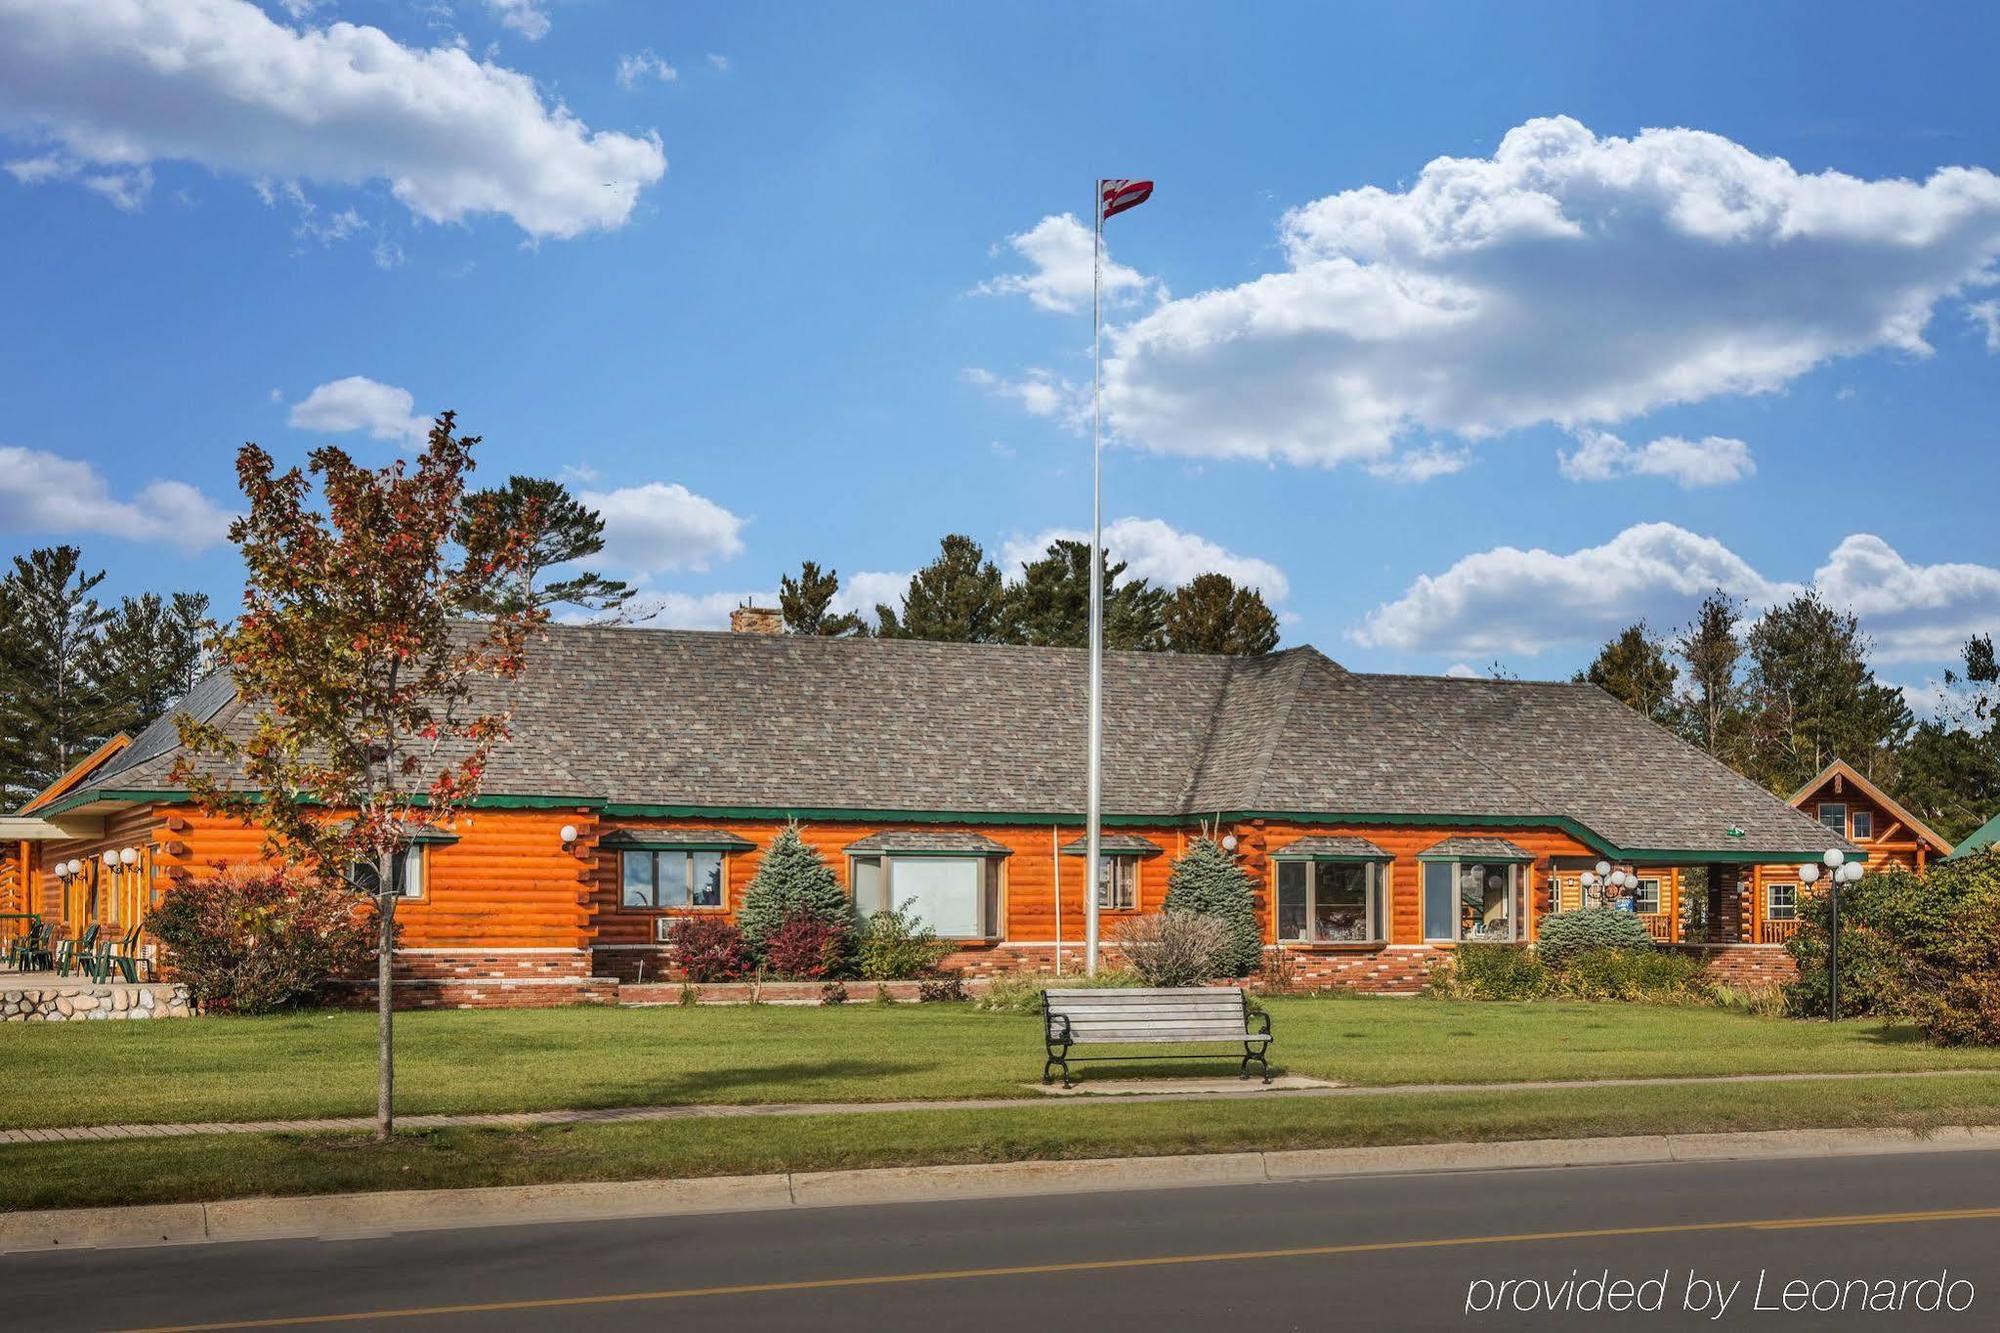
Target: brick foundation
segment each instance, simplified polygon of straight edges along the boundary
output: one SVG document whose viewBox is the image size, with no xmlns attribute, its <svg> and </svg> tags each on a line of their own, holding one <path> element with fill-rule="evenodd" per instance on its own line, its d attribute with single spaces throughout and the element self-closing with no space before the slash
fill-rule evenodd
<svg viewBox="0 0 2000 1333">
<path fill-rule="evenodd" d="M 619 983 L 613 978 L 590 975 L 590 957 L 581 950 L 535 951 L 433 951 L 404 950 L 396 958 L 394 988 L 398 1009 L 485 1008 L 530 1008 L 582 1004 L 616 1004 Z M 346 1003 L 367 1007 L 375 1002 L 375 987 L 372 978 L 345 983 Z"/>
<path fill-rule="evenodd" d="M 1796 981 L 1798 974 L 1795 962 L 1783 946 L 1738 944 L 1685 944 L 1666 946 L 1702 958 L 1705 973 L 1714 982 L 1747 990 L 1763 989 Z"/>
</svg>

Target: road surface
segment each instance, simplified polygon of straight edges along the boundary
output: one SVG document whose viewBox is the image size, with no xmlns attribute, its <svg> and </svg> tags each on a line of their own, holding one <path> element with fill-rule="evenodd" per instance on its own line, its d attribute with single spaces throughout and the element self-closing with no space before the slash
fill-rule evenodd
<svg viewBox="0 0 2000 1333">
<path fill-rule="evenodd" d="M 410 1233 L 375 1238 L 147 1248 L 0 1257 L 0 1329 L 209 1327 L 460 1329 L 675 1329 L 979 1332 L 986 1330 L 1361 1329 L 2000 1328 L 2000 1152 L 1472 1173 Z M 1784 1309 L 1790 1282 L 1802 1283 L 1801 1309 Z"/>
</svg>

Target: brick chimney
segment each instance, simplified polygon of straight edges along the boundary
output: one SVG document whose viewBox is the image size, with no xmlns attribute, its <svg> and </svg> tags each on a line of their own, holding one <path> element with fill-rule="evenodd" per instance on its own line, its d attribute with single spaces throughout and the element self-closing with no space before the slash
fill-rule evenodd
<svg viewBox="0 0 2000 1333">
<path fill-rule="evenodd" d="M 730 626 L 732 633 L 743 634 L 780 635 L 784 633 L 782 612 L 775 608 L 758 607 L 747 603 L 731 611 Z"/>
</svg>

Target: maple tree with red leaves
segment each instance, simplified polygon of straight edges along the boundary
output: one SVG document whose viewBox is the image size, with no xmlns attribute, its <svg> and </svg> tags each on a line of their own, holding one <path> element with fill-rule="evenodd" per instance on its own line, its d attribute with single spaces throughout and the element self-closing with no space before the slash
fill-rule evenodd
<svg viewBox="0 0 2000 1333">
<path fill-rule="evenodd" d="M 247 736 L 181 715 L 183 750 L 175 775 L 205 809 L 250 820 L 265 831 L 268 853 L 324 879 L 354 883 L 372 896 L 376 918 L 379 1037 L 378 1137 L 393 1131 L 392 967 L 400 854 L 424 827 L 446 827 L 477 794 L 493 752 L 510 734 L 508 691 L 548 614 L 524 597 L 475 620 L 467 608 L 491 604 L 494 588 L 527 581 L 536 515 L 504 509 L 466 487 L 478 438 L 457 434 L 453 412 L 438 415 L 417 460 L 369 469 L 331 445 L 311 452 L 306 467 L 279 471 L 270 454 L 252 442 L 239 451 L 236 471 L 249 508 L 229 529 L 248 569 L 241 614 L 212 644 L 251 718 Z"/>
</svg>

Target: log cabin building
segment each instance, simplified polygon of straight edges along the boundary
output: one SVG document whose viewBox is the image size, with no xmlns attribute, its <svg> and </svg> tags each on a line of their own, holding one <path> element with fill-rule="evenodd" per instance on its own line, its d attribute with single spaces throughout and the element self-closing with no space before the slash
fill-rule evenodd
<svg viewBox="0 0 2000 1333">
<path fill-rule="evenodd" d="M 533 650 L 516 690 L 513 736 L 494 757 L 481 796 L 448 827 L 423 830 L 407 851 L 399 969 L 410 1003 L 550 1003 L 613 998 L 620 982 L 673 976 L 663 933 L 677 916 L 735 913 L 764 849 L 791 822 L 834 869 L 862 913 L 905 902 L 958 947 L 949 963 L 972 976 L 1019 968 L 1076 970 L 1084 941 L 1085 654 L 1070 649 L 558 625 Z M 1589 685 L 1351 673 L 1309 645 L 1252 658 L 1111 652 L 1106 657 L 1103 934 L 1109 944 L 1123 919 L 1160 910 L 1173 860 L 1204 833 L 1225 841 L 1254 881 L 1268 950 L 1290 954 L 1297 984 L 1409 991 L 1460 941 L 1532 941 L 1541 915 L 1584 902 L 1580 873 L 1605 860 L 1637 876 L 1636 909 L 1663 943 L 1709 948 L 1733 976 L 1775 975 L 1790 964 L 1758 931 L 1762 879 L 1849 843 L 1846 835 L 1778 799 Z M 124 929 L 180 876 L 260 855 L 260 832 L 198 810 L 171 781 L 179 741 L 171 716 L 94 757 L 11 821 L 0 910 L 35 910 L 75 934 L 91 921 Z M 227 677 L 201 683 L 179 707 L 229 728 L 249 720 Z"/>
</svg>

